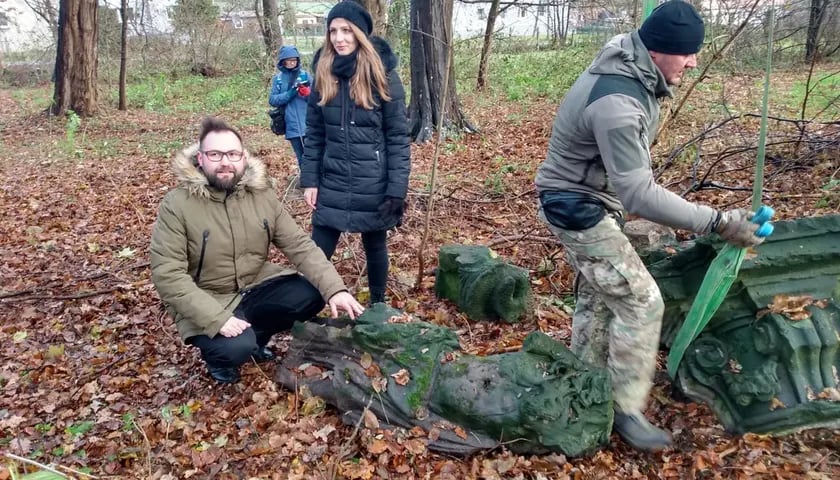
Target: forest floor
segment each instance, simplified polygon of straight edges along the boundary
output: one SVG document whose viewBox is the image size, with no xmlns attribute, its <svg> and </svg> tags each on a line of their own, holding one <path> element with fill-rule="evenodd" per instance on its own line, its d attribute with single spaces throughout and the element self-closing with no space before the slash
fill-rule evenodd
<svg viewBox="0 0 840 480">
<path fill-rule="evenodd" d="M 352 478 L 840 478 L 840 431 L 821 428 L 781 437 L 727 434 L 707 406 L 676 396 L 661 370 L 646 410 L 655 423 L 675 432 L 675 447 L 657 454 L 635 452 L 613 434 L 609 446 L 586 458 L 516 455 L 502 448 L 463 459 L 433 453 L 407 436 L 364 429 L 354 437 L 333 408 L 304 411 L 299 396 L 274 384 L 274 365 L 245 364 L 240 383 L 220 387 L 208 378 L 197 351 L 181 343 L 151 284 L 147 248 L 159 200 L 175 182 L 167 164 L 175 151 L 196 138 L 200 112 L 103 109 L 95 118 L 68 121 L 43 115 L 23 92 L 0 90 L 0 205 L 6 216 L 0 224 L 0 305 L 0 449 L 79 478 L 82 472 L 101 478 Z M 570 337 L 571 275 L 561 249 L 537 218 L 533 177 L 544 156 L 557 102 L 539 97 L 517 102 L 490 94 L 464 97 L 464 109 L 482 133 L 452 137 L 441 145 L 434 205 L 421 282 L 417 285 L 420 244 L 425 222 L 434 143 L 413 146 L 409 207 L 404 224 L 389 237 L 392 267 L 389 294 L 392 304 L 428 321 L 455 329 L 467 353 L 484 355 L 515 350 L 529 332 L 539 329 L 564 342 Z M 669 155 L 701 132 L 736 113 L 759 112 L 761 74 L 712 79 L 698 91 L 653 150 L 660 181 L 678 194 L 720 208 L 750 204 L 758 121 L 749 117 L 729 121 L 667 162 Z M 435 298 L 433 287 L 437 248 L 446 243 L 484 244 L 530 272 L 536 300 L 532 319 L 516 326 L 470 321 L 449 302 Z M 795 122 L 771 121 L 764 199 L 783 219 L 840 212 L 838 124 L 807 123 L 798 145 Z M 295 164 L 288 143 L 270 133 L 259 111 L 231 106 L 215 112 L 241 128 L 251 152 L 265 160 L 282 187 L 277 190 L 300 225 L 309 228 L 309 210 L 287 185 Z M 366 301 L 363 249 L 357 236 L 342 239 L 334 261 L 353 294 Z M 770 113 L 781 118 L 798 118 L 796 105 L 789 102 Z M 24 464 L 7 458 L 0 466 L 0 480 L 11 477 L 10 466 Z M 281 354 L 289 345 L 281 334 L 272 345 Z M 783 73 L 773 82 L 782 91 L 787 80 Z M 833 137 L 833 148 L 819 142 Z"/>
</svg>

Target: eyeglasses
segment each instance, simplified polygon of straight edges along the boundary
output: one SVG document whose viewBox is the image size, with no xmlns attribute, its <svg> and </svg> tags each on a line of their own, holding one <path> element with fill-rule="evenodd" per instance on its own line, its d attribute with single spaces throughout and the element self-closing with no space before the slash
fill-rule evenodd
<svg viewBox="0 0 840 480">
<path fill-rule="evenodd" d="M 214 150 L 204 151 L 203 153 L 206 158 L 212 162 L 220 162 L 222 158 L 226 156 L 230 162 L 235 163 L 241 161 L 244 156 L 244 152 L 237 150 L 233 150 L 225 152 Z"/>
</svg>

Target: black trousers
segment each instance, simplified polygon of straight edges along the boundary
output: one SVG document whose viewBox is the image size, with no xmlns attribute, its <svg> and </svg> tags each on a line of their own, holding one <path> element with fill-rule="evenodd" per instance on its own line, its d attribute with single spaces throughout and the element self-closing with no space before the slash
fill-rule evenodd
<svg viewBox="0 0 840 480">
<path fill-rule="evenodd" d="M 368 282 L 372 301 L 384 301 L 389 265 L 389 261 L 386 241 L 387 237 L 387 230 L 360 233 L 367 260 Z M 323 226 L 313 226 L 312 238 L 314 242 L 325 254 L 328 259 L 332 257 L 337 245 L 341 231 Z"/>
<path fill-rule="evenodd" d="M 243 298 L 233 315 L 249 322 L 252 326 L 236 337 L 226 337 L 219 334 L 212 338 L 205 335 L 199 335 L 187 338 L 186 343 L 200 348 L 203 360 L 209 365 L 219 367 L 237 367 L 248 361 L 252 353 L 257 349 L 265 346 L 274 334 L 290 329 L 296 321 L 305 321 L 311 319 L 324 307 L 325 303 L 319 291 L 308 281 L 298 274 L 279 277 L 266 281 L 243 294 Z"/>
</svg>

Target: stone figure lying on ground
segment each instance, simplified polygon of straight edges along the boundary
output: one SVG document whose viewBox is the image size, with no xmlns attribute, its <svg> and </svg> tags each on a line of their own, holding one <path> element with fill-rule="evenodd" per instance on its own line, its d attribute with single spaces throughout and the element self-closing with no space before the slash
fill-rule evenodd
<svg viewBox="0 0 840 480">
<path fill-rule="evenodd" d="M 428 448 L 448 453 L 467 454 L 505 444 L 507 448 L 520 453 L 559 452 L 569 456 L 585 455 L 608 443 L 613 417 L 613 409 L 609 376 L 606 370 L 588 365 L 579 360 L 562 344 L 539 332 L 535 332 L 526 337 L 521 351 L 484 357 L 462 354 L 456 334 L 447 328 L 419 321 L 383 304 L 377 304 L 358 318 L 355 325 L 334 320 L 295 324 L 289 351 L 277 371 L 277 381 L 289 389 L 304 387 L 338 409 L 345 423 L 356 424 L 366 407 L 378 418 L 382 428 L 412 428 L 418 426 L 430 432 Z M 318 366 L 324 370 L 307 368 L 309 377 L 300 372 L 303 364 Z"/>
<path fill-rule="evenodd" d="M 479 245 L 454 245 L 443 245 L 439 251 L 439 266 L 436 272 L 435 288 L 437 296 L 455 302 L 461 310 L 474 320 L 495 320 L 500 319 L 508 323 L 516 323 L 526 314 L 531 298 L 531 290 L 528 275 L 528 270 L 509 263 L 494 255 L 488 247 Z"/>
</svg>

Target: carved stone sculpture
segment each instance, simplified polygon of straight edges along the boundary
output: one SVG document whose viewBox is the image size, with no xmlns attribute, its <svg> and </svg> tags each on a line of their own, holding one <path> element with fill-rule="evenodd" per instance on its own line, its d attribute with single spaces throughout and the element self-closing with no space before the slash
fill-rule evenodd
<svg viewBox="0 0 840 480">
<path fill-rule="evenodd" d="M 840 332 L 840 215 L 776 222 L 774 234 L 745 259 L 737 279 L 721 307 L 703 331 L 688 349 L 679 369 L 677 385 L 691 398 L 708 403 L 728 430 L 736 432 L 781 433 L 813 427 L 840 425 L 840 381 L 838 377 Z M 662 343 L 669 345 L 678 331 L 710 263 L 722 245 L 702 238 L 693 246 L 649 267 L 660 286 L 666 305 L 662 334 Z"/>
<path fill-rule="evenodd" d="M 439 252 L 439 266 L 436 273 L 436 292 L 438 296 L 455 302 L 461 310 L 474 320 L 494 320 L 500 318 L 509 323 L 516 323 L 525 313 L 531 297 L 531 292 L 527 270 L 508 263 L 493 254 L 488 247 L 473 245 L 444 245 Z"/>
<path fill-rule="evenodd" d="M 520 352 L 480 357 L 462 354 L 456 335 L 450 329 L 415 320 L 383 304 L 377 304 L 362 315 L 355 324 L 300 322 L 293 329 L 293 339 L 288 353 L 278 368 L 277 381 L 290 389 L 305 387 L 337 408 L 346 424 L 354 424 L 367 408 L 376 415 L 381 428 L 401 427 L 407 429 L 419 426 L 430 432 L 428 448 L 449 453 L 468 454 L 505 443 L 507 448 L 520 453 L 559 452 L 569 456 L 584 455 L 607 443 L 612 424 L 613 414 L 609 375 L 606 370 L 583 364 L 562 344 L 539 332 L 529 334 Z"/>
</svg>

